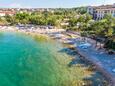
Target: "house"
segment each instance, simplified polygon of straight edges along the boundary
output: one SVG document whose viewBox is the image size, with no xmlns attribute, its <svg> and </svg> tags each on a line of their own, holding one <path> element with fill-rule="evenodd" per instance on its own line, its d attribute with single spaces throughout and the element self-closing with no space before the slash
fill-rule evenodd
<svg viewBox="0 0 115 86">
<path fill-rule="evenodd" d="M 0 11 L 0 16 L 4 16 L 8 15 L 12 16 L 15 15 L 15 12 L 11 11 Z"/>
</svg>

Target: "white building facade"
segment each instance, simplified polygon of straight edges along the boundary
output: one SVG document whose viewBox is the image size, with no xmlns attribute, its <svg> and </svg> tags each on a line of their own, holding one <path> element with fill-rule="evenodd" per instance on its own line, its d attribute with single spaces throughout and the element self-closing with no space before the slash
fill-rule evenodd
<svg viewBox="0 0 115 86">
<path fill-rule="evenodd" d="M 109 14 L 114 17 L 115 17 L 115 4 L 113 5 L 109 5 L 95 6 L 90 6 L 87 8 L 87 12 L 92 15 L 95 20 L 99 20 L 104 18 L 103 17 L 106 15 L 104 14 Z"/>
</svg>

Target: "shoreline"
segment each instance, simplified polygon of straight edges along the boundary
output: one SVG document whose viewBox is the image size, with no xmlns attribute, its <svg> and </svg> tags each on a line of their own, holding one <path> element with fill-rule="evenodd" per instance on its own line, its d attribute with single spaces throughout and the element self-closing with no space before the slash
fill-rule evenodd
<svg viewBox="0 0 115 86">
<path fill-rule="evenodd" d="M 48 37 L 49 35 L 47 34 L 56 33 L 60 33 L 66 31 L 63 29 L 34 29 L 36 30 L 28 29 L 20 29 L 14 26 L 2 26 L 4 27 L 0 27 L 0 32 L 6 32 L 4 31 L 15 32 L 20 32 L 26 34 L 39 35 Z"/>
<path fill-rule="evenodd" d="M 91 57 L 86 54 L 87 53 L 82 52 L 78 49 L 77 48 L 77 52 L 82 60 L 90 64 L 93 64 L 96 70 L 98 70 L 109 82 L 111 86 L 115 86 L 115 80 L 114 76 L 113 76 L 109 73 L 107 73 L 109 72 L 105 70 L 101 65 L 102 64 L 98 62 L 93 59 L 89 58 Z"/>
<path fill-rule="evenodd" d="M 89 62 L 93 64 L 96 66 L 96 70 L 98 70 L 99 72 L 102 73 L 103 76 L 108 80 L 111 86 L 114 86 L 115 83 L 114 79 L 115 80 L 108 72 L 107 72 L 101 67 L 102 66 L 97 63 L 91 59 L 87 57 L 88 56 L 83 53 L 80 50 L 77 50 L 77 53 L 80 54 L 80 56 L 82 56 L 83 59 L 82 60 L 87 61 L 87 64 Z M 3 29 L 2 30 L 0 29 L 0 31 L 22 32 L 21 33 L 25 33 L 25 34 L 43 35 L 48 37 L 48 36 L 50 37 L 48 34 L 53 34 L 54 33 L 55 34 L 55 33 L 62 33 L 62 32 L 66 32 L 64 30 L 61 30 L 59 31 L 59 30 L 54 30 L 53 32 L 52 30 L 49 30 L 50 31 L 46 30 L 44 32 L 43 31 L 42 32 L 40 30 L 36 30 L 38 32 L 32 31 L 32 30 L 27 30 L 27 29 L 26 30 L 18 30 L 17 28 L 14 27 L 10 27 L 9 29 Z M 62 34 L 65 35 L 65 39 L 67 39 L 65 34 Z M 62 43 L 63 39 L 62 39 L 62 41 L 60 41 Z M 71 40 L 71 37 L 70 37 Z M 40 31 L 40 32 L 39 32 Z M 47 32 L 48 31 L 48 32 Z M 63 37 L 62 37 L 63 38 Z M 55 38 L 56 39 L 56 38 Z M 81 58 L 81 57 L 80 57 Z M 112 84 L 112 85 L 111 84 Z"/>
<path fill-rule="evenodd" d="M 86 62 L 90 64 L 90 63 L 94 65 L 96 70 L 100 72 L 105 78 L 108 82 L 109 82 L 110 86 L 115 86 L 115 79 L 114 75 L 113 75 L 106 69 L 102 66 L 101 61 L 95 61 L 95 57 L 93 60 L 92 57 L 94 56 L 89 55 L 88 57 L 87 52 L 85 55 L 85 52 L 84 52 L 76 47 L 77 46 L 73 46 L 77 48 L 74 50 L 76 50 L 78 55 L 80 55 L 80 59 L 81 59 Z M 70 41 L 69 43 L 68 41 L 67 44 L 71 45 Z M 77 35 L 78 38 L 81 38 L 81 37 Z M 66 36 L 68 34 L 66 31 Z M 68 39 L 73 39 L 71 37 Z M 59 39 L 64 40 L 62 38 Z M 75 40 L 74 43 L 76 43 Z M 78 39 L 78 40 L 79 40 L 80 39 Z M 61 43 L 62 43 L 62 42 L 61 41 Z M 96 52 L 95 51 L 95 53 L 96 53 Z"/>
</svg>

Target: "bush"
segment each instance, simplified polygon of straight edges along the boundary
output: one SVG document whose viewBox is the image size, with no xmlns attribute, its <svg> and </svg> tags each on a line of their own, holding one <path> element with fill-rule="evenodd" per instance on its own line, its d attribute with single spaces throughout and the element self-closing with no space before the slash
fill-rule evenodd
<svg viewBox="0 0 115 86">
<path fill-rule="evenodd" d="M 108 40 L 105 44 L 105 48 L 107 48 L 114 49 L 115 51 L 115 42 L 111 40 Z"/>
</svg>

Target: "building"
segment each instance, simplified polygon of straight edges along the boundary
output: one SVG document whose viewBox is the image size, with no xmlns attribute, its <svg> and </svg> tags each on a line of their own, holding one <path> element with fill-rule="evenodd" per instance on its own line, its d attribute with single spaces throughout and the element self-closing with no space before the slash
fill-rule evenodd
<svg viewBox="0 0 115 86">
<path fill-rule="evenodd" d="M 115 17 L 115 4 L 111 5 L 107 5 L 95 6 L 88 6 L 87 8 L 87 12 L 92 15 L 95 20 L 99 20 L 104 18 L 103 17 L 106 15 L 104 14 L 109 14 L 114 17 Z"/>
<path fill-rule="evenodd" d="M 15 12 L 11 11 L 0 11 L 0 16 L 4 16 L 8 15 L 12 16 L 15 15 Z"/>
</svg>

